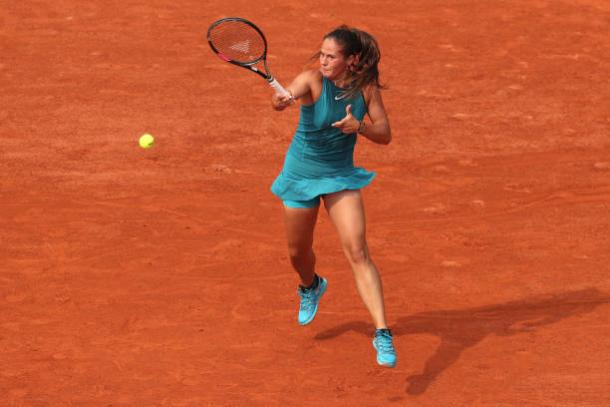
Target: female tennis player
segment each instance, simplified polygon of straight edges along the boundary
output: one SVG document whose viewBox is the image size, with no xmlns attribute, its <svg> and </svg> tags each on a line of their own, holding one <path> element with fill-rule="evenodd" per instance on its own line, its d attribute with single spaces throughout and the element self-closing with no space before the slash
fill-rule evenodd
<svg viewBox="0 0 610 407">
<path fill-rule="evenodd" d="M 365 233 L 365 212 L 360 190 L 371 182 L 375 174 L 353 164 L 353 153 L 358 134 L 378 144 L 388 144 L 391 140 L 391 130 L 380 92 L 381 87 L 378 68 L 380 53 L 377 41 L 369 33 L 347 26 L 341 26 L 323 37 L 320 50 L 313 58 L 319 60 L 319 68 L 307 70 L 298 75 L 288 87 L 289 96 L 273 95 L 271 104 L 278 112 L 293 104 L 297 98 L 301 103 L 299 123 L 285 158 L 283 169 L 270 188 L 283 202 L 290 261 L 302 281 L 297 290 L 300 297 L 298 320 L 301 325 L 309 324 L 315 317 L 319 302 L 327 287 L 327 280 L 314 272 L 316 259 L 313 249 L 313 235 L 321 199 L 338 233 L 345 254 L 353 271 L 358 291 L 372 318 L 376 329 L 372 344 L 377 352 L 377 361 L 380 365 L 394 367 L 397 361 L 391 333 L 386 323 L 381 279 L 369 253 Z"/>
</svg>

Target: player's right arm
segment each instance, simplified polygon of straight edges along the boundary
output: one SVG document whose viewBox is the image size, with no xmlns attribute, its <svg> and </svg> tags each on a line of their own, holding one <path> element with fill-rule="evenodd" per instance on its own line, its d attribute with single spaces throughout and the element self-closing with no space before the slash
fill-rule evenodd
<svg viewBox="0 0 610 407">
<path fill-rule="evenodd" d="M 286 89 L 290 94 L 292 96 L 286 96 L 275 94 L 272 95 L 272 105 L 274 109 L 279 111 L 283 110 L 288 106 L 294 103 L 294 100 L 301 99 L 304 104 L 312 104 L 312 86 L 315 82 L 318 71 L 314 70 L 307 70 L 299 74 Z"/>
</svg>

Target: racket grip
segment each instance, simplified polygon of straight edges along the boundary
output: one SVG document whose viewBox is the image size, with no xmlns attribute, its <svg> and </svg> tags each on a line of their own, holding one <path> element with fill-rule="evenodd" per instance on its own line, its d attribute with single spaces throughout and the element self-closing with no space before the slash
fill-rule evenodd
<svg viewBox="0 0 610 407">
<path fill-rule="evenodd" d="M 275 93 L 286 96 L 291 96 L 291 95 L 275 78 L 271 77 L 268 81 L 269 85 L 277 92 Z"/>
</svg>

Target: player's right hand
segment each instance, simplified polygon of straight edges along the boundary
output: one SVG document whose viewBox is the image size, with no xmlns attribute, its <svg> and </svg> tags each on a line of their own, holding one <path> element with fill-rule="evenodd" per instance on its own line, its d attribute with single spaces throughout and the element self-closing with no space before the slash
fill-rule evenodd
<svg viewBox="0 0 610 407">
<path fill-rule="evenodd" d="M 272 101 L 272 106 L 275 110 L 280 111 L 293 104 L 295 99 L 293 98 L 291 94 L 287 95 L 280 94 L 276 93 L 275 92 L 272 96 L 271 103 Z"/>
</svg>

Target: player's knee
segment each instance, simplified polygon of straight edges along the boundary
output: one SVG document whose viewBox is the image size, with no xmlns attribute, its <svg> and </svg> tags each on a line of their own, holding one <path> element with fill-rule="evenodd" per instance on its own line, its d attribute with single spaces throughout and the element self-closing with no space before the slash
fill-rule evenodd
<svg viewBox="0 0 610 407">
<path fill-rule="evenodd" d="M 288 252 L 290 260 L 293 265 L 297 264 L 301 264 L 306 261 L 310 259 L 313 255 L 313 251 L 312 251 L 311 247 L 304 247 L 296 245 L 289 245 Z"/>
<path fill-rule="evenodd" d="M 352 244 L 348 244 L 344 246 L 344 250 L 349 262 L 352 264 L 363 264 L 369 261 L 369 255 L 368 250 L 365 244 L 357 243 Z"/>
</svg>

